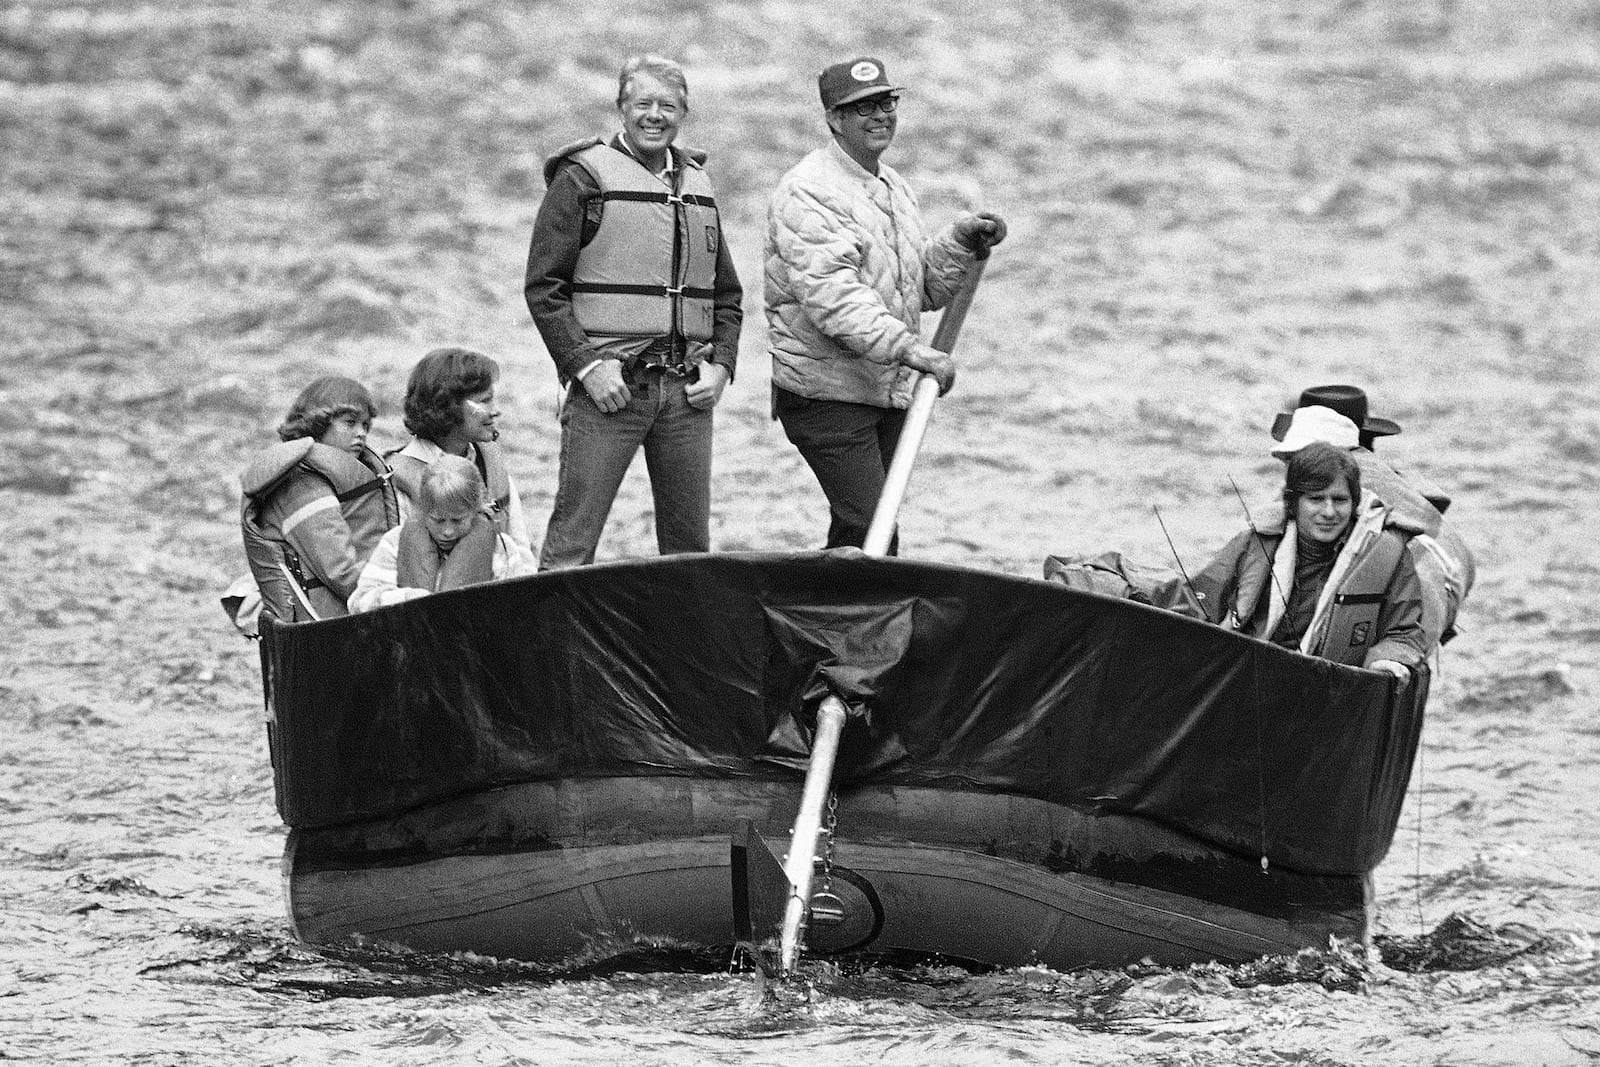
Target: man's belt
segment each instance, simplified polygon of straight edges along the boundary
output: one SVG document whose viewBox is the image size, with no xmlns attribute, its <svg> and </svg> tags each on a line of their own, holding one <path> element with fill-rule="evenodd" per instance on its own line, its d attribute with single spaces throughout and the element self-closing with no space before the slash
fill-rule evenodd
<svg viewBox="0 0 1600 1067">
<path fill-rule="evenodd" d="M 638 366 L 638 371 L 660 371 L 664 376 L 679 377 L 685 377 L 690 375 L 693 369 L 682 363 L 643 363 Z"/>
<path fill-rule="evenodd" d="M 691 371 L 686 362 L 686 345 L 680 336 L 662 336 L 652 340 L 649 346 L 627 363 L 626 369 L 635 372 L 655 370 L 669 376 L 687 376 Z"/>
</svg>

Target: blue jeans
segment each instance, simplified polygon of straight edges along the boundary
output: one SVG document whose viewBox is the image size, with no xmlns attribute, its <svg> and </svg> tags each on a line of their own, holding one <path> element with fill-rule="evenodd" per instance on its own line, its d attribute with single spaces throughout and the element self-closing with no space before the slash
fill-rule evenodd
<svg viewBox="0 0 1600 1067">
<path fill-rule="evenodd" d="M 611 414 L 601 413 L 580 383 L 573 383 L 561 415 L 562 432 L 558 488 L 539 563 L 539 570 L 557 569 L 593 563 L 609 510 L 629 466 L 642 443 L 651 485 L 658 547 L 662 554 L 709 551 L 709 491 L 714 411 L 695 409 L 687 403 L 684 378 L 648 370 L 628 377 L 632 397 L 626 408 Z"/>
</svg>

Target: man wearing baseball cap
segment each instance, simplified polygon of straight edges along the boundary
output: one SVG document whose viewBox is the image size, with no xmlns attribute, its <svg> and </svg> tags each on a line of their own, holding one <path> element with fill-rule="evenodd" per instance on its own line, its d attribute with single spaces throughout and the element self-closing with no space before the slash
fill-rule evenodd
<svg viewBox="0 0 1600 1067">
<path fill-rule="evenodd" d="M 1006 234 L 1005 222 L 990 212 L 964 215 L 937 234 L 926 235 L 914 191 L 894 169 L 880 161 L 896 135 L 901 88 L 892 82 L 881 59 L 864 56 L 829 65 L 819 76 L 818 89 L 832 143 L 811 152 L 785 175 L 770 200 L 765 247 L 765 301 L 773 368 L 773 412 L 818 479 L 831 507 L 827 547 L 862 546 L 903 423 L 917 373 L 934 374 L 944 392 L 954 383 L 952 358 L 922 343 L 919 334 L 921 313 L 943 307 L 959 290 L 979 246 L 998 244 Z"/>
</svg>

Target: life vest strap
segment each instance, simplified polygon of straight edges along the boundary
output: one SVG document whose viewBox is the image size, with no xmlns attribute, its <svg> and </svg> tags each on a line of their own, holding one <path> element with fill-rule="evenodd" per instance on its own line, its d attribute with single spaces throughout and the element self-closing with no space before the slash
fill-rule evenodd
<svg viewBox="0 0 1600 1067">
<path fill-rule="evenodd" d="M 676 204 L 680 203 L 711 208 L 717 207 L 715 197 L 688 193 L 676 193 L 663 190 L 659 192 L 651 191 L 621 189 L 601 192 L 599 196 L 602 202 L 617 201 Z"/>
<path fill-rule="evenodd" d="M 301 584 L 295 581 L 296 576 L 285 562 L 280 561 L 279 566 L 289 580 L 289 585 L 301 607 L 310 617 L 314 621 L 320 621 L 320 617 L 301 588 Z"/>
<path fill-rule="evenodd" d="M 715 291 L 707 288 L 691 287 L 674 287 L 658 285 L 641 285 L 573 282 L 570 287 L 574 293 L 585 293 L 613 295 L 682 297 L 688 299 L 714 300 Z"/>
<path fill-rule="evenodd" d="M 298 554 L 285 540 L 284 542 L 279 542 L 282 558 L 279 565 L 295 579 L 295 583 L 302 589 L 307 591 L 325 587 L 324 583 L 313 574 L 307 573 Z"/>
<path fill-rule="evenodd" d="M 377 476 L 373 479 L 344 491 L 335 494 L 338 502 L 342 504 L 366 495 L 372 492 L 381 490 L 388 482 L 389 474 Z"/>
</svg>

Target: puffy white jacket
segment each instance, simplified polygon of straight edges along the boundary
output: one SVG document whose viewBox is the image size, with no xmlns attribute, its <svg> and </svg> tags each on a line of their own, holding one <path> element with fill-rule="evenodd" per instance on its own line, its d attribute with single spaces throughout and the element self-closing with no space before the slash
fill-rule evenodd
<svg viewBox="0 0 1600 1067">
<path fill-rule="evenodd" d="M 863 169 L 834 142 L 808 155 L 782 178 L 770 201 L 765 246 L 765 304 L 774 384 L 804 397 L 904 408 L 910 404 L 912 371 L 897 360 L 919 341 L 920 313 L 945 306 L 957 291 L 974 258 L 949 228 L 925 238 L 915 193 L 893 168 L 880 164 L 878 176 Z"/>
</svg>

